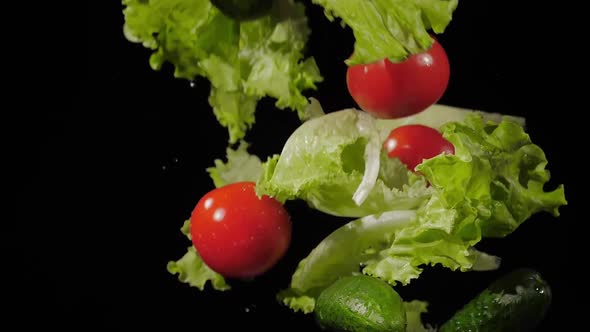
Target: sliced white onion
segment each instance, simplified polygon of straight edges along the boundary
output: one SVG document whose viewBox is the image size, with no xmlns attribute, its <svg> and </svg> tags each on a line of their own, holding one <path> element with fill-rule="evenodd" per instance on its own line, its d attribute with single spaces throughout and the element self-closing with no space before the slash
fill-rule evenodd
<svg viewBox="0 0 590 332">
<path fill-rule="evenodd" d="M 359 111 L 356 126 L 362 136 L 367 137 L 368 141 L 365 147 L 364 155 L 365 161 L 365 169 L 362 180 L 354 194 L 353 199 L 356 204 L 360 206 L 365 201 L 376 182 L 378 176 L 380 165 L 380 148 L 381 146 L 378 132 L 376 127 L 375 120 L 372 116 L 362 111 Z"/>
</svg>

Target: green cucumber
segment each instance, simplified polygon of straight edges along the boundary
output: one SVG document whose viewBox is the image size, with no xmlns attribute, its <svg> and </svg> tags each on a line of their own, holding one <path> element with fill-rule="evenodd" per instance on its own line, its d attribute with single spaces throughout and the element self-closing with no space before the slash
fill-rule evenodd
<svg viewBox="0 0 590 332">
<path fill-rule="evenodd" d="M 403 302 L 398 293 L 387 283 L 378 279 L 364 275 L 344 277 L 336 281 L 319 295 L 314 312 L 317 324 L 323 329 L 332 331 L 351 332 L 404 332 L 406 328 L 406 314 Z"/>
<path fill-rule="evenodd" d="M 495 281 L 461 309 L 449 320 L 440 327 L 439 332 L 499 332 L 521 332 L 532 331 L 543 319 L 551 303 L 551 288 L 538 272 L 530 269 L 518 269 Z"/>
</svg>

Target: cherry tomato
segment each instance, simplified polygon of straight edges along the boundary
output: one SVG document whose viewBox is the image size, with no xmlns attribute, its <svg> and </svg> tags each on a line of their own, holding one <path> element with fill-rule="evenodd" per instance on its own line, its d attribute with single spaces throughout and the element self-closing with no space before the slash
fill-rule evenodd
<svg viewBox="0 0 590 332">
<path fill-rule="evenodd" d="M 280 202 L 268 196 L 258 197 L 255 192 L 255 184 L 251 182 L 238 182 L 214 189 L 202 197 L 195 207 L 191 215 L 191 235 L 193 244 L 203 260 L 210 268 L 226 277 L 237 278 L 252 278 L 264 273 L 273 267 L 285 254 L 290 244 L 292 230 L 289 214 Z"/>
<path fill-rule="evenodd" d="M 442 153 L 450 154 L 454 154 L 455 150 L 453 144 L 444 138 L 440 132 L 433 128 L 422 125 L 405 125 L 393 129 L 385 141 L 383 145 L 388 154 L 388 157 L 392 158 L 396 157 L 400 159 L 412 172 L 418 164 L 422 163 L 423 160 L 432 158 Z"/>
<path fill-rule="evenodd" d="M 348 89 L 350 94 L 361 109 L 369 113 L 378 118 L 392 118 L 404 116 L 407 112 L 402 103 L 404 99 L 402 87 L 404 81 L 399 77 L 392 75 L 394 64 L 387 59 L 384 59 L 373 63 L 364 65 L 354 65 L 348 67 L 346 80 Z"/>
<path fill-rule="evenodd" d="M 445 51 L 440 43 L 435 38 L 433 44 L 426 52 L 413 55 L 401 62 L 393 63 L 387 59 L 382 60 L 369 64 L 364 64 L 349 66 L 347 70 L 347 86 L 350 94 L 360 108 L 378 118 L 392 119 L 408 116 L 422 111 L 440 100 L 448 85 L 450 74 L 450 65 Z"/>
</svg>

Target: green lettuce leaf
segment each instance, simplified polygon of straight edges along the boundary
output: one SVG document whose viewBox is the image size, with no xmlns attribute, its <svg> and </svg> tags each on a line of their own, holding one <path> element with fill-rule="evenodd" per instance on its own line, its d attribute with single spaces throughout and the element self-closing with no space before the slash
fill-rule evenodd
<svg viewBox="0 0 590 332">
<path fill-rule="evenodd" d="M 291 279 L 290 287 L 279 294 L 279 299 L 294 310 L 313 311 L 313 299 L 336 278 L 361 272 L 382 279 L 393 285 L 399 283 L 406 285 L 419 276 L 425 267 L 438 264 L 449 269 L 463 271 L 496 269 L 500 263 L 499 258 L 478 251 L 474 247 L 484 237 L 504 237 L 512 232 L 534 213 L 545 211 L 559 216 L 558 207 L 567 204 L 562 184 L 550 192 L 543 189 L 549 180 L 549 173 L 546 169 L 547 161 L 541 149 L 531 141 L 521 125 L 509 118 L 503 118 L 500 123 L 487 121 L 478 113 L 470 113 L 463 121 L 447 123 L 441 127 L 443 135 L 456 146 L 456 155 L 440 155 L 425 161 L 416 168 L 430 184 L 429 196 L 414 210 L 396 210 L 362 218 L 346 224 L 328 236 L 301 261 Z M 394 219 L 402 213 L 406 215 L 401 222 Z M 297 306 L 303 297 L 306 302 L 306 307 Z"/>
<path fill-rule="evenodd" d="M 508 119 L 499 123 L 487 122 L 480 117 L 468 117 L 463 123 L 456 122 L 447 124 L 443 129 L 443 134 L 455 147 L 455 155 L 443 156 L 427 160 L 416 168 L 428 178 L 432 185 L 443 190 L 445 205 L 460 208 L 469 204 L 469 208 L 477 209 L 483 236 L 490 237 L 503 237 L 515 230 L 519 225 L 535 213 L 543 211 L 559 216 L 559 207 L 567 204 L 563 184 L 551 191 L 545 191 L 545 186 L 550 179 L 550 172 L 546 168 L 548 162 L 542 149 L 537 145 L 533 144 L 529 136 L 520 125 Z M 472 231 L 466 229 L 463 235 L 476 236 Z"/>
<path fill-rule="evenodd" d="M 422 314 L 427 313 L 428 303 L 423 301 L 414 300 L 410 302 L 404 302 L 404 305 L 406 313 L 406 317 L 407 323 L 406 332 L 434 332 L 437 330 L 428 325 L 425 327 L 422 321 Z"/>
<path fill-rule="evenodd" d="M 249 181 L 256 182 L 260 177 L 262 173 L 262 161 L 255 155 L 249 154 L 247 150 L 249 145 L 246 141 L 241 141 L 237 149 L 233 149 L 230 147 L 226 148 L 227 158 L 226 163 L 219 159 L 214 160 L 215 165 L 214 167 L 206 168 L 215 185 L 218 188 L 228 184 L 243 181 Z"/>
<path fill-rule="evenodd" d="M 258 100 L 268 96 L 276 99 L 276 106 L 281 109 L 289 108 L 297 111 L 303 117 L 307 101 L 302 92 L 307 89 L 316 89 L 316 83 L 323 79 L 313 58 L 303 59 L 303 51 L 310 33 L 304 5 L 290 0 L 276 0 L 269 15 L 253 20 L 239 22 L 231 19 L 222 13 L 207 0 L 123 0 L 125 18 L 124 31 L 126 38 L 154 51 L 150 58 L 150 65 L 155 70 L 159 70 L 167 63 L 174 65 L 174 77 L 192 80 L 199 76 L 207 78 L 210 82 L 211 90 L 209 102 L 220 124 L 228 128 L 230 144 L 243 138 L 255 121 L 255 111 Z"/>
<path fill-rule="evenodd" d="M 325 115 L 325 113 L 319 101 L 315 98 L 312 97 L 308 99 L 310 101 L 307 107 L 305 108 L 304 113 L 302 120 L 305 121 Z"/>
<path fill-rule="evenodd" d="M 167 269 L 171 274 L 178 274 L 179 281 L 186 283 L 201 290 L 204 290 L 206 283 L 210 282 L 212 287 L 216 290 L 222 291 L 229 290 L 230 286 L 227 284 L 222 276 L 208 267 L 202 260 L 193 246 L 190 246 L 184 256 L 177 261 L 168 262 Z"/>
<path fill-rule="evenodd" d="M 223 276 L 212 270 L 204 263 L 198 253 L 193 246 L 188 247 L 187 252 L 183 257 L 176 261 L 172 261 L 168 262 L 167 267 L 168 272 L 174 275 L 177 274 L 180 282 L 186 283 L 201 290 L 205 289 L 207 282 L 216 290 L 223 291 L 230 289 L 230 285 L 227 284 Z M 180 230 L 190 239 L 190 220 L 186 220 Z"/>
<path fill-rule="evenodd" d="M 324 7 L 327 17 L 332 20 L 335 16 L 341 18 L 343 23 L 351 28 L 356 40 L 353 55 L 346 61 L 349 65 L 368 63 L 387 58 L 394 62 L 402 60 L 411 55 L 425 51 L 432 45 L 433 40 L 429 33 L 429 29 L 436 33 L 442 33 L 452 19 L 452 15 L 458 4 L 458 0 L 377 0 L 369 1 L 347 0 L 313 0 L 314 3 Z"/>
</svg>

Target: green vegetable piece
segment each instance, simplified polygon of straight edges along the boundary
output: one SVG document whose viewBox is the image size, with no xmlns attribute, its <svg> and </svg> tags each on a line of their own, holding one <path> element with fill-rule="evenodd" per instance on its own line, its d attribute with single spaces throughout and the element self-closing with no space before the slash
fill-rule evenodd
<svg viewBox="0 0 590 332">
<path fill-rule="evenodd" d="M 168 272 L 174 275 L 178 275 L 178 281 L 189 284 L 191 287 L 195 287 L 202 291 L 205 290 L 206 284 L 209 282 L 213 289 L 220 291 L 229 290 L 231 287 L 220 274 L 209 268 L 202 260 L 200 256 L 193 246 L 187 248 L 187 252 L 183 257 L 176 261 L 172 261 L 168 262 L 167 267 Z"/>
<path fill-rule="evenodd" d="M 405 308 L 407 324 L 405 332 L 434 332 L 437 331 L 428 324 L 424 325 L 422 321 L 422 314 L 427 313 L 428 303 L 423 301 L 414 300 L 410 302 L 404 302 L 404 308 Z"/>
<path fill-rule="evenodd" d="M 538 272 L 530 269 L 519 269 L 497 280 L 467 304 L 440 328 L 439 332 L 460 332 L 464 331 L 477 332 L 499 331 L 506 332 L 523 332 L 532 331 L 543 319 L 550 305 L 552 297 L 551 288 Z"/>
<path fill-rule="evenodd" d="M 375 278 L 362 275 L 358 275 L 339 279 L 321 293 L 317 301 L 317 307 L 315 313 L 316 320 L 323 329 L 334 331 L 367 332 L 404 332 L 406 328 L 406 314 L 402 300 L 398 293 L 388 284 Z"/>
<path fill-rule="evenodd" d="M 207 170 L 216 188 L 229 184 L 242 181 L 251 181 L 255 182 L 260 176 L 262 172 L 262 163 L 258 156 L 248 153 L 249 144 L 241 140 L 239 145 L 235 150 L 230 147 L 226 148 L 227 162 L 220 159 L 215 159 L 214 166 L 207 168 Z"/>
<path fill-rule="evenodd" d="M 331 20 L 339 16 L 343 24 L 351 28 L 356 40 L 353 55 L 346 61 L 348 65 L 363 63 L 370 63 L 387 57 L 394 62 L 400 61 L 411 55 L 427 50 L 434 43 L 429 31 L 442 34 L 452 19 L 452 15 L 458 4 L 458 0 L 376 0 L 370 1 L 348 0 L 313 0 L 314 3 L 323 6 L 327 17 Z"/>
<path fill-rule="evenodd" d="M 207 266 L 202 260 L 199 254 L 192 245 L 187 248 L 187 252 L 181 258 L 176 261 L 169 261 L 167 265 L 167 271 L 173 275 L 177 275 L 180 282 L 185 283 L 202 291 L 205 289 L 208 282 L 214 290 L 221 291 L 225 291 L 231 289 L 231 287 L 226 281 L 224 277 Z M 181 228 L 181 232 L 191 241 L 190 228 L 190 219 L 186 219 Z"/>
<path fill-rule="evenodd" d="M 122 0 L 125 23 L 123 29 L 126 38 L 131 42 L 139 43 L 153 51 L 148 63 L 155 70 L 161 70 L 166 63 L 174 66 L 174 77 L 191 80 L 200 76 L 209 80 L 211 89 L 208 101 L 220 125 L 227 128 L 229 143 L 233 144 L 243 139 L 254 124 L 258 100 L 267 97 L 274 98 L 276 108 L 297 110 L 299 117 L 304 117 L 308 101 L 302 91 L 316 88 L 316 83 L 323 79 L 313 57 L 304 58 L 304 49 L 310 33 L 304 4 L 290 0 L 274 0 L 269 14 L 254 20 L 237 21 L 224 14 L 208 0 Z M 202 89 L 208 86 L 196 87 Z"/>
<path fill-rule="evenodd" d="M 269 14 L 273 4 L 273 0 L 211 0 L 211 3 L 226 15 L 236 20 L 241 20 L 239 21 L 255 19 Z"/>
</svg>

